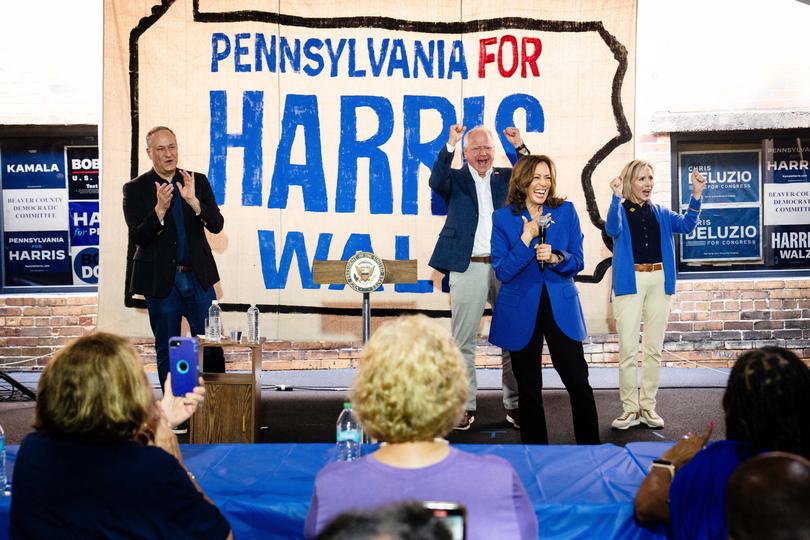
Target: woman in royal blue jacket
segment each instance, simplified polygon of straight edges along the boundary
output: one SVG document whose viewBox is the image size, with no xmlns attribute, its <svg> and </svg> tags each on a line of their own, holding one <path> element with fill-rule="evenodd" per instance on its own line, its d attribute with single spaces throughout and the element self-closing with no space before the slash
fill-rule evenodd
<svg viewBox="0 0 810 540">
<path fill-rule="evenodd" d="M 578 444 L 596 444 L 600 443 L 597 413 L 582 344 L 587 332 L 574 276 L 583 269 L 583 237 L 574 205 L 556 196 L 556 167 L 549 157 L 541 155 L 522 156 L 513 169 L 508 192 L 508 206 L 494 212 L 491 248 L 492 264 L 498 279 L 502 284 L 495 305 L 489 338 L 490 342 L 510 352 L 520 395 L 521 439 L 524 444 L 548 444 L 548 438 L 541 391 L 542 387 L 541 356 L 544 338 L 547 342 L 552 362 L 569 394 L 573 416 L 575 437 Z M 551 219 L 546 231 L 542 231 L 537 221 L 548 215 Z M 545 232 L 545 241 L 541 242 L 541 232 Z"/>
<path fill-rule="evenodd" d="M 619 359 L 620 397 L 624 412 L 612 422 L 613 429 L 625 429 L 643 423 L 652 428 L 664 428 L 664 420 L 656 411 L 656 397 L 660 376 L 660 362 L 671 297 L 675 292 L 675 256 L 673 234 L 691 232 L 696 226 L 700 211 L 700 201 L 706 179 L 696 170 L 692 172 L 692 194 L 687 211 L 683 215 L 650 201 L 654 183 L 654 167 L 648 162 L 634 159 L 624 167 L 620 176 L 610 181 L 613 194 L 605 225 L 605 232 L 613 238 L 613 309 L 619 341 Z M 644 322 L 643 355 L 640 392 L 637 389 L 637 355 L 639 347 L 640 324 Z"/>
</svg>

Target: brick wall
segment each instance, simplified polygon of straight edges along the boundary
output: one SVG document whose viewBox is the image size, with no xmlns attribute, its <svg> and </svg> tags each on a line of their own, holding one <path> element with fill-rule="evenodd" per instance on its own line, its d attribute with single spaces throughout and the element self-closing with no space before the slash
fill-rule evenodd
<svg viewBox="0 0 810 540">
<path fill-rule="evenodd" d="M 748 349 L 765 345 L 776 345 L 792 349 L 805 360 L 810 359 L 810 279 L 787 279 L 781 280 L 695 281 L 680 280 L 671 309 L 664 347 L 663 365 L 674 367 L 692 367 L 697 366 L 730 367 L 738 355 Z M 0 297 L 0 363 L 28 367 L 44 366 L 51 354 L 73 338 L 93 331 L 96 322 L 97 300 L 93 295 L 21 296 Z M 268 341 L 263 347 L 263 366 L 264 370 L 355 368 L 360 351 L 360 342 L 306 342 Z M 618 354 L 618 342 L 615 334 L 590 335 L 585 344 L 586 359 L 592 366 L 616 366 Z M 477 353 L 478 367 L 500 367 L 500 350 L 481 339 Z M 148 370 L 155 370 L 154 349 L 151 336 L 132 339 Z M 229 369 L 248 369 L 250 364 L 247 351 L 228 353 Z M 547 355 L 543 355 L 543 363 L 551 363 Z"/>
<path fill-rule="evenodd" d="M 97 299 L 95 295 L 63 295 L 61 296 L 0 296 L 0 363 L 7 365 L 18 365 L 23 367 L 44 366 L 52 353 L 76 337 L 92 331 L 96 326 Z"/>
</svg>

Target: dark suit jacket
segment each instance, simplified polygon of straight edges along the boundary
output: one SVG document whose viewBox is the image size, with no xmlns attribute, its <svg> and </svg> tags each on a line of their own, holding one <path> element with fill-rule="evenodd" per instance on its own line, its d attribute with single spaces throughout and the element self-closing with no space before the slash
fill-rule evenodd
<svg viewBox="0 0 810 540">
<path fill-rule="evenodd" d="M 556 265 L 545 264 L 541 271 L 535 257 L 535 248 L 539 238 L 533 239 L 528 248 L 520 239 L 523 229 L 522 215 L 528 220 L 532 217 L 525 209 L 521 215 L 513 215 L 511 207 L 500 209 L 493 213 L 492 262 L 496 276 L 502 284 L 493 311 L 489 340 L 493 344 L 510 351 L 519 351 L 527 345 L 534 331 L 542 289 L 544 285 L 547 289 L 555 323 L 572 340 L 583 341 L 587 335 L 584 317 L 577 288 L 573 279 L 584 267 L 583 236 L 576 210 L 572 203 L 567 201 L 556 208 L 543 207 L 543 214 L 550 213 L 554 223 L 547 229 L 546 242 L 552 246 L 553 251 L 563 256 L 564 260 Z"/>
<path fill-rule="evenodd" d="M 157 203 L 155 182 L 166 183 L 153 169 L 148 172 L 126 183 L 123 188 L 123 210 L 129 233 L 130 242 L 136 246 L 130 264 L 129 293 L 161 298 L 168 295 L 174 282 L 177 263 L 177 233 L 173 214 L 170 208 L 166 213 L 162 226 L 154 210 Z M 216 234 L 223 229 L 224 219 L 221 214 L 206 175 L 194 172 L 195 190 L 202 212 L 198 217 L 187 203 L 182 202 L 188 253 L 194 272 L 201 285 L 207 288 L 219 281 L 217 267 L 205 235 L 204 228 Z M 182 178 L 177 171 L 174 178 L 182 184 Z"/>
<path fill-rule="evenodd" d="M 466 163 L 459 169 L 451 169 L 453 153 L 448 152 L 445 144 L 442 148 L 432 169 L 428 185 L 445 200 L 447 207 L 447 217 L 429 262 L 430 266 L 442 272 L 457 271 L 464 272 L 469 266 L 479 214 L 477 197 L 474 180 Z M 505 205 L 511 173 L 511 169 L 495 167 L 490 179 L 493 208 L 497 210 Z"/>
</svg>

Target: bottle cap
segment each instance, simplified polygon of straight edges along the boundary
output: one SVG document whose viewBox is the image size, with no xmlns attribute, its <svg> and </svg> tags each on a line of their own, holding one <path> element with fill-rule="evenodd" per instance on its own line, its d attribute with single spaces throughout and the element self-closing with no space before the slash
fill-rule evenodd
<svg viewBox="0 0 810 540">
<path fill-rule="evenodd" d="M 343 405 L 343 409 L 352 409 L 352 405 L 351 402 L 344 402 Z"/>
<path fill-rule="evenodd" d="M 218 301 L 216 300 L 212 300 L 212 305 L 217 305 L 218 303 Z"/>
</svg>

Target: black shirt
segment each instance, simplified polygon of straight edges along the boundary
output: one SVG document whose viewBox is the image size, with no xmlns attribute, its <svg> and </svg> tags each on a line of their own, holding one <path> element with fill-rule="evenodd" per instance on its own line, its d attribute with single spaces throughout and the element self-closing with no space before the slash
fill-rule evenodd
<svg viewBox="0 0 810 540">
<path fill-rule="evenodd" d="M 626 213 L 632 244 L 634 262 L 641 264 L 662 262 L 660 231 L 660 227 L 652 210 L 652 205 L 648 202 L 642 205 L 636 204 L 626 199 L 623 203 Z"/>
<path fill-rule="evenodd" d="M 151 539 L 226 539 L 231 527 L 219 510 L 196 489 L 184 469 L 172 455 L 158 447 L 144 446 L 134 441 L 102 442 L 83 441 L 80 437 L 56 437 L 35 431 L 26 436 L 19 448 L 15 463 L 10 513 L 9 537 L 15 539 Z"/>
</svg>

